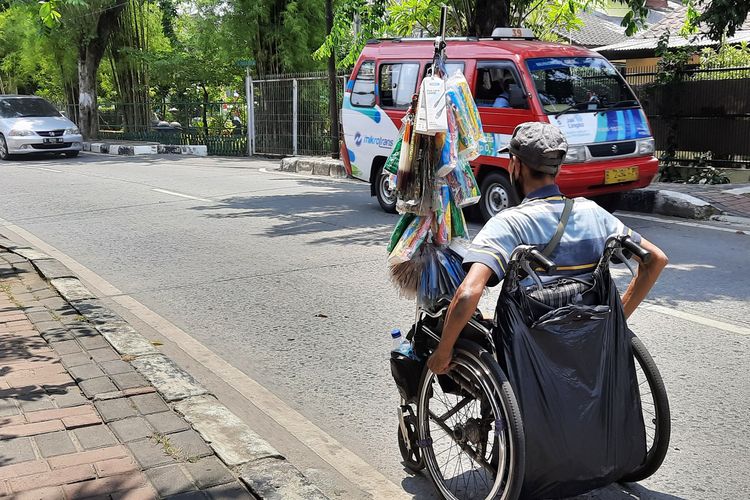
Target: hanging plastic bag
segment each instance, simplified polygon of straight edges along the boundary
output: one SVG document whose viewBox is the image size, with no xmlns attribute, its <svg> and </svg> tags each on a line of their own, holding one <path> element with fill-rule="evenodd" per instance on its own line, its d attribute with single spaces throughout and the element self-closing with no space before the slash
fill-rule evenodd
<svg viewBox="0 0 750 500">
<path fill-rule="evenodd" d="M 399 165 L 401 148 L 402 147 L 403 137 L 400 135 L 395 144 L 393 149 L 388 158 L 384 166 L 384 170 L 391 174 L 397 174 Z"/>
<path fill-rule="evenodd" d="M 420 246 L 424 241 L 429 231 L 433 217 L 430 215 L 425 217 L 421 216 L 417 216 L 412 219 L 391 251 L 388 260 L 389 264 L 394 264 L 410 260 L 416 253 Z"/>
<path fill-rule="evenodd" d="M 447 115 L 448 131 L 444 133 L 440 133 L 436 134 L 436 145 L 440 152 L 438 167 L 435 174 L 438 177 L 443 177 L 457 166 L 458 155 L 457 142 L 458 144 L 456 117 L 452 106 L 449 105 Z"/>
<path fill-rule="evenodd" d="M 450 187 L 454 202 L 459 207 L 464 207 L 472 205 L 478 202 L 481 196 L 477 183 L 470 166 L 466 161 L 459 161 L 459 165 L 448 174 L 445 178 Z"/>
<path fill-rule="evenodd" d="M 400 218 L 393 231 L 391 235 L 389 244 L 386 250 L 390 253 L 393 250 L 400 239 L 409 225 L 413 220 L 417 216 L 411 213 L 404 213 Z"/>
<path fill-rule="evenodd" d="M 466 221 L 462 209 L 458 207 L 451 198 L 450 206 L 451 216 L 451 239 L 458 238 L 464 238 L 468 237 L 468 233 L 466 229 Z"/>
<path fill-rule="evenodd" d="M 447 184 L 442 184 L 436 194 L 435 207 L 435 228 L 433 237 L 433 241 L 436 245 L 443 246 L 449 244 L 452 236 L 451 229 L 452 220 L 452 215 L 450 207 L 451 197 L 450 189 Z"/>
</svg>

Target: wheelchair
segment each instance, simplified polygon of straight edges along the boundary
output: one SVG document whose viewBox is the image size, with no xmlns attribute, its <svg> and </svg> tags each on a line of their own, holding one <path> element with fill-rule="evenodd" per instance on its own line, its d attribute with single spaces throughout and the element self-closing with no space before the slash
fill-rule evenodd
<svg viewBox="0 0 750 500">
<path fill-rule="evenodd" d="M 426 359 L 438 345 L 449 301 L 447 297 L 431 310 L 419 308 L 415 323 L 407 336 L 420 360 L 392 358 L 391 367 L 402 399 L 398 412 L 398 442 L 404 466 L 416 474 L 424 469 L 442 497 L 448 499 L 516 499 L 521 495 L 526 463 L 526 434 L 519 404 L 508 376 L 500 346 L 493 332 L 495 322 L 484 319 L 479 311 L 474 314 L 455 345 L 452 369 L 446 375 L 436 375 L 426 367 Z M 616 480 L 627 482 L 639 481 L 652 475 L 661 465 L 667 453 L 670 437 L 670 410 L 664 383 L 652 358 L 641 341 L 632 332 L 630 339 L 646 436 L 645 457 L 639 466 Z M 570 280 L 552 286 L 542 283 L 534 269 L 554 272 L 555 265 L 532 246 L 521 246 L 514 251 L 509 261 L 501 294 L 518 285 L 527 276 L 536 282 L 536 287 L 528 287 L 528 294 L 557 308 L 590 284 Z M 625 254 L 631 252 L 646 261 L 651 255 L 625 235 L 608 238 L 598 266 L 609 266 L 610 261 L 623 262 L 635 273 Z"/>
</svg>

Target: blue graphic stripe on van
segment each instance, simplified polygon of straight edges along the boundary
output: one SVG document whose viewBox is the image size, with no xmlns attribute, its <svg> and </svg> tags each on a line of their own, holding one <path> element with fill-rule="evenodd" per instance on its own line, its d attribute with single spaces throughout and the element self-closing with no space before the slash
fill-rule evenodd
<svg viewBox="0 0 750 500">
<path fill-rule="evenodd" d="M 355 154 L 351 149 L 347 148 L 347 150 L 350 162 L 354 162 L 356 158 Z"/>
<path fill-rule="evenodd" d="M 366 116 L 371 119 L 376 123 L 380 123 L 382 117 L 382 113 L 375 107 L 369 107 L 353 106 L 349 98 L 345 94 L 343 101 L 343 109 L 352 110 L 360 113 Z"/>
<path fill-rule="evenodd" d="M 353 91 L 354 84 L 354 80 L 349 80 L 347 83 L 345 91 L 349 92 Z"/>
<path fill-rule="evenodd" d="M 638 132 L 637 128 L 638 119 L 637 110 L 630 109 L 625 111 L 626 116 L 628 119 L 628 134 L 626 139 L 632 139 L 638 137 Z"/>
</svg>

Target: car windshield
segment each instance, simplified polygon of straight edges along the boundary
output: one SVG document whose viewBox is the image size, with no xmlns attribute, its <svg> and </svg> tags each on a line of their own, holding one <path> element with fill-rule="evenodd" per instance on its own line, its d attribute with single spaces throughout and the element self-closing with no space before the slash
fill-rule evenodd
<svg viewBox="0 0 750 500">
<path fill-rule="evenodd" d="M 527 63 L 540 101 L 547 114 L 576 113 L 613 108 L 638 107 L 638 102 L 618 71 L 606 60 L 594 57 L 553 57 L 529 59 Z"/>
<path fill-rule="evenodd" d="M 57 117 L 61 116 L 57 109 L 51 104 L 42 98 L 30 97 L 19 97 L 17 98 L 0 98 L 0 117 L 5 118 L 42 117 Z"/>
</svg>

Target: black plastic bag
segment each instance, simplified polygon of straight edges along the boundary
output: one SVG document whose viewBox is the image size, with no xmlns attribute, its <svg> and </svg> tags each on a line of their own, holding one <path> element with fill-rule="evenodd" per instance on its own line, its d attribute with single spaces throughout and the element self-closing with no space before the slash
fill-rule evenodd
<svg viewBox="0 0 750 500">
<path fill-rule="evenodd" d="M 496 334 L 504 352 L 504 363 L 521 410 L 526 440 L 526 464 L 522 498 L 555 498 L 573 496 L 614 482 L 640 465 L 646 457 L 645 433 L 629 332 L 616 288 L 607 271 L 595 274 L 593 288 L 571 305 L 544 311 L 519 287 L 502 293 L 498 301 Z"/>
</svg>

